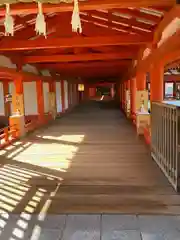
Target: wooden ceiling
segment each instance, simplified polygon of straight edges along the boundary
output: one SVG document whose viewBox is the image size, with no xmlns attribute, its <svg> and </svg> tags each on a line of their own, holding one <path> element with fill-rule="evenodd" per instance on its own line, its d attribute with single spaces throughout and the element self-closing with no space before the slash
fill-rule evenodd
<svg viewBox="0 0 180 240">
<path fill-rule="evenodd" d="M 73 8 L 72 4 L 43 5 L 43 10 L 47 25 L 47 40 L 42 36 L 37 36 L 34 30 L 37 11 L 37 6 L 33 3 L 11 5 L 11 13 L 15 19 L 15 35 L 12 37 L 5 37 L 3 23 L 5 10 L 2 6 L 0 9 L 0 35 L 1 39 L 0 48 L 0 52 L 5 55 L 10 56 L 15 63 L 22 64 L 33 64 L 40 69 L 49 69 L 64 76 L 72 76 L 88 78 L 101 77 L 109 77 L 122 76 L 128 69 L 132 65 L 132 61 L 137 59 L 139 49 L 147 44 L 152 43 L 155 30 L 164 17 L 171 9 L 176 2 L 173 0 L 163 0 L 159 1 L 155 0 L 89 0 L 80 2 L 80 14 L 83 32 L 81 34 L 73 33 L 71 27 L 71 17 Z"/>
</svg>

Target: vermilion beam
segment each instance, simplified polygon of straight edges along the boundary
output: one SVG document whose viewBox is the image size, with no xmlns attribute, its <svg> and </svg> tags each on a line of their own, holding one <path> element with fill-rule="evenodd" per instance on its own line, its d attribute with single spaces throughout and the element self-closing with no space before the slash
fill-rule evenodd
<svg viewBox="0 0 180 240">
<path fill-rule="evenodd" d="M 12 39 L 8 41 L 5 39 L 1 41 L 0 46 L 0 51 L 20 51 L 29 50 L 48 49 L 52 49 L 56 48 L 58 49 L 63 48 L 84 47 L 90 47 L 114 45 L 139 45 L 146 44 L 152 41 L 152 36 L 148 37 L 147 35 L 146 37 L 140 36 L 136 36 L 126 35 L 118 36 L 114 35 L 116 36 L 106 37 L 80 37 L 66 38 L 44 39 L 40 40 L 38 39 L 29 41 L 13 40 Z"/>
<path fill-rule="evenodd" d="M 174 5 L 176 1 L 174 0 L 163 0 L 159 1 L 155 0 L 125 0 L 127 1 L 121 0 L 92 0 L 90 1 L 83 1 L 79 3 L 81 12 L 82 11 L 87 10 L 104 9 L 121 8 L 133 7 L 137 7 L 162 6 L 160 7 L 166 6 L 170 6 Z M 37 6 L 38 5 L 34 3 L 30 3 L 28 4 L 16 4 L 11 6 L 11 13 L 12 15 L 31 14 L 36 14 L 38 10 Z M 43 4 L 43 12 L 45 13 L 58 12 L 63 12 L 72 11 L 73 9 L 73 4 Z M 0 9 L 0 15 L 3 16 L 5 15 L 5 9 L 4 7 Z"/>
<path fill-rule="evenodd" d="M 117 66 L 119 67 L 115 69 L 114 70 L 110 64 L 110 67 L 107 67 L 105 70 L 104 67 L 101 67 L 97 69 L 92 70 L 92 69 L 82 69 L 67 70 L 61 69 L 61 70 L 57 68 L 52 68 L 53 70 L 57 72 L 62 76 L 75 77 L 79 76 L 90 77 L 98 77 L 117 76 L 121 75 L 125 70 L 126 72 L 127 66 Z"/>
<path fill-rule="evenodd" d="M 116 53 L 111 53 L 89 54 L 91 53 L 86 54 L 68 55 L 58 55 L 40 56 L 28 56 L 23 58 L 23 62 L 26 63 L 34 63 L 53 62 L 69 62 L 84 61 L 107 60 L 112 60 L 134 58 L 137 56 L 132 52 L 118 52 Z"/>
<path fill-rule="evenodd" d="M 129 60 L 122 60 L 120 61 L 109 61 L 111 62 L 105 61 L 99 62 L 77 63 L 67 63 L 49 64 L 42 64 L 42 67 L 49 68 L 57 69 L 62 70 L 74 70 L 76 71 L 78 69 L 90 69 L 95 70 L 95 67 L 97 71 L 100 68 L 114 68 L 114 69 L 119 66 L 128 66 L 133 61 Z"/>
<path fill-rule="evenodd" d="M 162 33 L 165 29 L 171 22 L 173 20 L 177 17 L 180 17 L 180 6 L 178 5 L 174 7 L 167 13 L 166 13 L 163 19 L 158 26 L 155 32 L 154 37 L 154 41 L 152 42 L 157 43 L 161 38 Z"/>
</svg>

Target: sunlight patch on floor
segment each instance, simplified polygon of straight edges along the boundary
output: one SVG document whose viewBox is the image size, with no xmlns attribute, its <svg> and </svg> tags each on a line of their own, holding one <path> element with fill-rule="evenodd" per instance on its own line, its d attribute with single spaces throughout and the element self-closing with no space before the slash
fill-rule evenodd
<svg viewBox="0 0 180 240">
<path fill-rule="evenodd" d="M 84 139 L 85 136 L 83 135 L 63 135 L 58 137 L 56 136 L 43 136 L 39 135 L 36 137 L 39 137 L 45 139 L 61 141 L 75 143 L 81 143 Z"/>
<path fill-rule="evenodd" d="M 34 214 L 38 211 L 37 223 L 33 229 L 34 237 L 39 238 L 41 231 L 40 223 L 45 220 L 46 216 L 54 198 L 62 183 L 63 178 L 54 176 L 54 171 L 45 171 L 44 168 L 56 170 L 64 172 L 68 171 L 74 158 L 76 155 L 79 148 L 77 144 L 83 142 L 84 138 L 84 135 L 62 135 L 58 137 L 54 136 L 41 136 L 33 142 L 18 142 L 6 148 L 3 154 L 9 159 L 14 160 L 13 164 L 9 163 L 1 166 L 0 171 L 0 238 L 3 238 L 3 234 L 7 234 L 6 227 L 8 224 L 11 214 L 18 209 L 19 215 L 14 226 L 13 226 L 9 235 L 10 240 L 24 239 L 27 230 Z M 38 183 L 37 188 L 33 188 L 36 183 Z"/>
<path fill-rule="evenodd" d="M 61 184 L 62 178 L 52 177 L 54 176 L 42 172 L 24 168 L 19 168 L 21 167 L 14 165 L 8 164 L 3 166 L 0 170 L 0 238 L 4 239 L 4 235 L 9 234 L 9 239 L 13 240 L 21 239 L 23 240 L 27 231 L 29 226 L 29 223 L 31 220 L 36 211 L 37 217 L 37 223 L 44 221 L 45 218 L 52 202 L 52 199 L 56 194 Z M 8 233 L 6 228 L 11 220 L 11 214 L 15 211 L 18 206 L 19 211 L 20 211 L 18 219 L 14 219 L 14 224 Z M 44 185 L 34 188 L 34 183 L 42 180 Z M 49 186 L 53 186 L 50 191 Z"/>
<path fill-rule="evenodd" d="M 59 171 L 66 172 L 69 167 L 70 169 L 70 167 L 72 160 L 75 156 L 79 148 L 72 143 L 79 143 L 83 141 L 84 139 L 84 135 L 63 135 L 59 137 L 49 136 L 42 136 L 38 142 L 34 143 L 27 144 L 26 149 L 23 149 L 23 147 L 20 147 L 16 150 L 8 155 L 8 158 L 10 158 L 19 162 L 28 163 L 36 166 L 45 167 L 51 169 L 53 169 Z M 55 143 L 50 141 L 54 139 L 61 141 L 65 142 L 63 143 L 59 142 Z M 45 138 L 49 140 L 49 142 L 44 143 L 43 140 L 41 142 L 41 138 Z"/>
</svg>

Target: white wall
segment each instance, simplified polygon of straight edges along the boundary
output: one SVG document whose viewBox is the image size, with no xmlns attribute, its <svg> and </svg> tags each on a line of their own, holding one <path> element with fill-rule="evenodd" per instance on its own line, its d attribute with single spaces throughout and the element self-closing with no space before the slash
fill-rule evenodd
<svg viewBox="0 0 180 240">
<path fill-rule="evenodd" d="M 15 92 L 15 87 L 14 82 L 9 82 L 9 93 L 13 95 Z M 10 102 L 10 106 L 11 114 L 13 113 L 12 110 L 12 102 Z"/>
<path fill-rule="evenodd" d="M 23 66 L 22 69 L 24 72 L 28 72 L 33 73 L 37 75 L 38 74 L 38 70 L 36 69 L 37 68 L 29 64 L 27 64 Z"/>
<path fill-rule="evenodd" d="M 64 84 L 64 90 L 65 94 L 64 92 L 65 98 L 65 109 L 68 109 L 68 104 L 69 106 L 68 99 L 68 83 L 65 79 Z"/>
<path fill-rule="evenodd" d="M 49 112 L 49 101 L 48 97 L 49 89 L 49 83 L 45 82 L 43 82 L 43 90 L 44 104 L 44 111 L 45 113 Z"/>
<path fill-rule="evenodd" d="M 61 83 L 60 82 L 56 82 L 56 99 L 57 111 L 58 113 L 62 112 L 62 103 L 61 88 Z"/>
<path fill-rule="evenodd" d="M 75 84 L 73 84 L 74 91 L 73 95 L 74 93 L 74 104 L 77 104 L 77 85 Z"/>
<path fill-rule="evenodd" d="M 24 101 L 25 111 L 25 115 L 36 115 L 38 114 L 37 101 L 37 95 L 36 86 L 36 82 L 25 82 L 23 83 L 24 93 Z"/>
<path fill-rule="evenodd" d="M 69 102 L 70 105 L 73 104 L 73 85 L 71 84 L 69 84 L 69 88 L 70 100 L 70 104 Z"/>
<path fill-rule="evenodd" d="M 50 70 L 41 70 L 41 74 L 44 76 L 51 76 L 50 72 L 48 71 Z"/>
<path fill-rule="evenodd" d="M 5 115 L 4 98 L 4 93 L 3 84 L 4 83 L 0 82 L 0 115 L 3 116 Z"/>
<path fill-rule="evenodd" d="M 16 69 L 17 68 L 15 63 L 14 65 L 9 58 L 5 56 L 1 55 L 0 56 L 0 66 L 3 67 L 7 67 L 12 69 Z"/>
</svg>

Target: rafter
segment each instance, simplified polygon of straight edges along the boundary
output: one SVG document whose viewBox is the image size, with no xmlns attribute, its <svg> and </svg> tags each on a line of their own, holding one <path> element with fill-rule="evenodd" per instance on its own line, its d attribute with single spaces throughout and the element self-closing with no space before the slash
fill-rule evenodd
<svg viewBox="0 0 180 240">
<path fill-rule="evenodd" d="M 148 14 L 137 9 L 132 9 L 132 8 L 130 9 L 126 8 L 128 9 L 121 8 L 123 9 L 118 8 L 120 9 L 113 9 L 117 12 L 121 14 L 129 15 L 135 18 L 143 19 L 154 22 L 154 23 L 158 24 L 161 20 L 161 18 L 157 16 L 149 14 Z"/>
<path fill-rule="evenodd" d="M 152 36 L 148 37 L 138 36 L 133 36 L 129 35 L 125 36 L 124 35 L 120 36 L 100 37 L 83 37 L 63 38 L 47 39 L 26 41 L 10 40 L 7 43 L 6 39 L 1 40 L 0 49 L 1 52 L 10 51 L 20 51 L 29 50 L 48 49 L 54 49 L 78 47 L 86 47 L 116 45 L 138 45 L 147 44 L 147 43 L 152 41 Z"/>
<path fill-rule="evenodd" d="M 70 55 L 58 55 L 40 56 L 27 56 L 23 58 L 23 62 L 26 63 L 32 63 L 55 62 L 70 62 L 85 61 L 89 61 L 106 60 L 104 61 L 112 60 L 125 59 L 129 59 L 136 58 L 136 54 L 132 52 L 129 52 L 125 51 L 123 52 L 105 53 L 101 53 L 99 54 L 95 53 L 91 54 L 91 53 L 84 54 Z"/>
<path fill-rule="evenodd" d="M 165 6 L 170 6 L 174 5 L 176 1 L 174 0 L 163 0 L 160 2 L 156 0 L 125 0 L 127 1 L 121 0 L 103 0 L 105 1 L 99 0 L 92 0 L 90 1 L 84 1 L 80 2 L 80 10 L 83 11 L 87 10 L 104 9 L 120 8 L 135 7 L 150 7 L 157 6 L 161 5 L 162 7 Z M 28 14 L 37 14 L 37 6 L 35 3 L 23 4 L 19 3 L 21 4 L 16 4 L 11 7 L 11 14 L 15 15 Z M 72 11 L 73 9 L 73 4 L 44 4 L 43 7 L 43 13 L 59 12 L 63 12 Z M 3 16 L 5 15 L 5 7 L 0 8 L 0 15 Z"/>
<path fill-rule="evenodd" d="M 81 19 L 83 31 L 82 35 L 85 36 L 105 36 L 109 35 L 107 36 L 113 35 L 113 36 L 117 34 L 118 36 L 119 32 L 118 31 L 111 28 L 108 28 L 94 24 L 93 24 L 89 22 L 85 19 Z"/>
<path fill-rule="evenodd" d="M 111 21 L 118 22 L 124 24 L 129 25 L 143 29 L 148 30 L 152 30 L 153 28 L 153 26 L 149 24 L 141 22 L 138 22 L 135 17 L 131 16 L 129 19 L 119 16 L 113 14 L 113 9 L 111 12 Z M 108 17 L 108 12 L 106 13 L 107 12 L 94 11 L 90 11 L 91 14 L 95 16 L 100 17 L 104 19 L 107 19 Z"/>
<path fill-rule="evenodd" d="M 88 71 L 85 69 L 76 70 L 72 71 L 60 71 L 57 69 L 52 69 L 55 71 L 59 73 L 61 77 L 75 77 L 80 76 L 78 77 L 95 78 L 97 81 L 97 78 L 102 78 L 100 77 L 106 78 L 117 77 L 122 75 L 124 70 L 124 68 L 120 68 L 113 70 L 112 71 L 112 67 L 110 68 L 103 69 L 105 68 L 99 68 L 98 71 Z"/>
<path fill-rule="evenodd" d="M 121 23 L 113 22 L 109 22 L 105 20 L 96 18 L 94 18 L 88 19 L 90 18 L 84 15 L 82 15 L 81 18 L 83 20 L 90 21 L 88 22 L 93 24 L 97 23 L 103 26 L 103 25 L 108 27 L 107 28 L 115 30 L 115 29 L 119 32 L 124 32 L 129 33 L 138 34 L 142 35 L 143 33 L 143 36 L 151 34 L 151 32 L 150 31 L 146 32 L 148 31 L 143 31 L 143 28 L 142 30 L 140 29 L 131 28 L 133 27 L 130 25 L 126 26 L 119 24 Z"/>
<path fill-rule="evenodd" d="M 55 33 L 56 32 L 56 28 L 59 27 L 60 27 L 58 23 L 63 21 L 63 31 L 59 31 L 65 36 L 72 36 L 72 33 L 70 21 L 71 17 L 69 13 L 61 13 L 60 15 L 56 15 L 51 17 L 47 17 L 46 15 L 47 31 L 47 32 L 51 32 L 53 29 Z M 15 32 L 15 36 L 12 38 L 23 39 L 27 39 L 31 38 L 36 37 L 35 29 L 35 25 L 33 24 L 31 25 L 27 25 L 27 27 L 26 28 L 19 31 Z M 25 22 L 26 22 L 26 18 L 22 18 L 22 23 Z M 37 36 L 37 38 L 41 38 L 43 37 Z"/>
<path fill-rule="evenodd" d="M 99 69 L 100 68 L 112 68 L 121 67 L 128 66 L 133 61 L 129 60 L 122 60 L 118 61 L 114 61 L 98 62 L 100 61 L 87 63 L 86 62 L 80 63 L 65 63 L 47 64 L 40 64 L 40 66 L 47 68 L 47 67 L 51 69 L 59 69 L 61 71 L 70 71 L 68 70 L 75 71 L 84 69 L 88 70 L 89 69 L 94 70 L 95 68 Z"/>
</svg>

